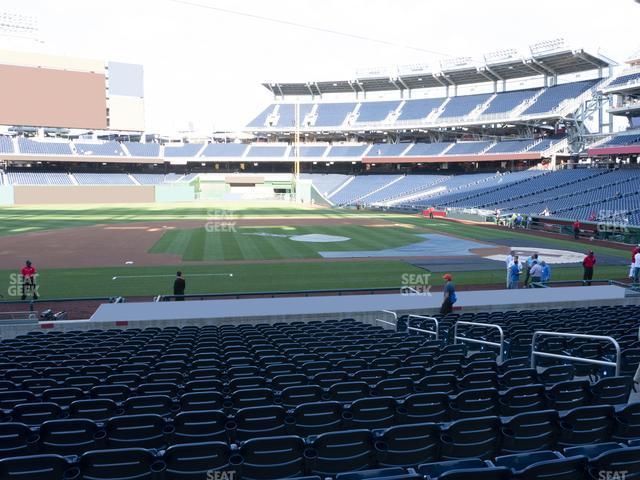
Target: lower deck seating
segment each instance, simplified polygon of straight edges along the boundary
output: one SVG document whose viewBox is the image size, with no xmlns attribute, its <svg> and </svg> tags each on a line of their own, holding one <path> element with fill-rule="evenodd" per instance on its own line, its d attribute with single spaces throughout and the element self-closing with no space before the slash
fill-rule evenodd
<svg viewBox="0 0 640 480">
<path fill-rule="evenodd" d="M 216 472 L 244 479 L 313 478 L 469 478 L 598 478 L 599 473 L 619 465 L 631 472 L 640 472 L 640 403 L 632 402 L 633 376 L 640 360 L 640 342 L 637 337 L 640 318 L 637 308 L 620 306 L 541 311 L 452 314 L 440 318 L 440 340 L 406 330 L 406 319 L 401 317 L 396 330 L 350 320 L 263 324 L 32 333 L 0 341 L 0 478 L 53 479 L 210 478 Z M 530 366 L 531 332 L 539 329 L 599 333 L 605 330 L 619 341 L 624 356 L 623 367 L 617 376 L 610 369 L 554 360 L 542 362 L 537 369 Z M 492 349 L 473 350 L 474 344 L 452 343 L 453 324 L 461 319 L 481 324 L 459 331 L 460 337 L 496 340 L 486 323 L 502 325 L 507 340 L 503 362 Z M 593 341 L 540 340 L 540 349 L 597 359 L 611 359 L 612 350 Z M 411 326 L 429 327 L 413 319 Z"/>
</svg>

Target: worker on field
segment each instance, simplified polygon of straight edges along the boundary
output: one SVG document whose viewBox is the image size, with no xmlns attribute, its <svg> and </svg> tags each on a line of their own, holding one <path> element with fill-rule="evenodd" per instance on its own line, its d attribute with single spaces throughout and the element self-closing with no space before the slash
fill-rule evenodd
<svg viewBox="0 0 640 480">
<path fill-rule="evenodd" d="M 594 269 L 596 262 L 596 258 L 593 251 L 589 251 L 583 260 L 583 270 L 584 268 L 583 283 L 585 285 L 590 286 L 593 277 Z"/>
<path fill-rule="evenodd" d="M 455 291 L 455 286 L 452 281 L 452 275 L 448 273 L 442 277 L 445 281 L 443 293 L 443 302 L 441 306 L 440 313 L 442 315 L 446 315 L 452 312 L 454 303 L 458 300 Z"/>
<path fill-rule="evenodd" d="M 184 297 L 186 285 L 186 282 L 182 275 L 182 271 L 177 271 L 175 281 L 174 279 L 173 293 L 175 297 L 176 295 L 175 301 L 184 301 Z"/>
<path fill-rule="evenodd" d="M 31 261 L 27 260 L 24 267 L 21 270 L 21 279 L 22 291 L 21 300 L 25 300 L 28 293 L 31 293 L 34 300 L 38 300 L 36 280 L 37 272 Z"/>
</svg>

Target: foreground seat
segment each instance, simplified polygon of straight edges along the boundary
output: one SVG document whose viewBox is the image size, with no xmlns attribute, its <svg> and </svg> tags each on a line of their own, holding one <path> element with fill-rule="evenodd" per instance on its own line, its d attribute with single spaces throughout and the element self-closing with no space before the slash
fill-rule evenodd
<svg viewBox="0 0 640 480">
<path fill-rule="evenodd" d="M 414 467 L 420 464 L 435 461 L 438 455 L 439 427 L 434 423 L 419 423 L 421 424 L 399 425 L 375 432 L 375 450 L 378 463 L 381 467 L 397 466 L 402 467 Z"/>
<path fill-rule="evenodd" d="M 307 463 L 310 473 L 324 477 L 347 471 L 360 470 L 374 467 L 375 463 L 372 446 L 372 438 L 370 430 L 349 430 L 340 432 L 332 432 L 321 434 L 312 441 L 310 447 L 305 453 Z"/>
<path fill-rule="evenodd" d="M 239 452 L 242 459 L 241 473 L 242 479 L 273 479 L 300 476 L 305 473 L 305 444 L 301 437 L 294 436 L 282 436 L 278 437 L 256 438 L 248 440 L 241 445 Z"/>
<path fill-rule="evenodd" d="M 223 442 L 204 442 L 202 443 L 192 443 L 181 445 L 174 445 L 168 448 L 164 453 L 162 459 L 166 466 L 164 473 L 164 480 L 179 480 L 186 479 L 199 480 L 206 479 L 209 472 L 232 471 L 240 464 L 239 455 L 233 455 L 227 443 Z"/>
</svg>

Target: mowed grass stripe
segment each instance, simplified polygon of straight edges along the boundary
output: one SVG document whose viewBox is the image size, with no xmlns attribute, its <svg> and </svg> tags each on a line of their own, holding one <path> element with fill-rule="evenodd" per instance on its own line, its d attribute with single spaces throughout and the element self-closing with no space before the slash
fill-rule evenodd
<svg viewBox="0 0 640 480">
<path fill-rule="evenodd" d="M 201 260 L 204 256 L 205 248 L 205 242 L 204 229 L 190 229 L 189 231 L 191 234 L 188 241 L 187 245 L 183 253 L 183 260 L 190 261 L 197 261 Z"/>
</svg>

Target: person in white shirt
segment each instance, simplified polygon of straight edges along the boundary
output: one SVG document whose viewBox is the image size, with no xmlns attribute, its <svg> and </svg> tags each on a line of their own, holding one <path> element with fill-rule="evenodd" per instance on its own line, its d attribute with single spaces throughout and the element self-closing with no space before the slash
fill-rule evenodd
<svg viewBox="0 0 640 480">
<path fill-rule="evenodd" d="M 633 283 L 640 283 L 640 252 L 639 252 L 635 254 L 633 266 L 634 266 L 633 275 Z"/>
<path fill-rule="evenodd" d="M 506 258 L 506 272 L 507 270 L 506 277 L 506 287 L 509 288 L 510 282 L 510 268 L 513 263 L 515 255 L 515 251 L 510 251 L 509 255 Z"/>
<path fill-rule="evenodd" d="M 530 283 L 533 288 L 539 288 L 539 284 L 541 283 L 543 270 L 541 264 L 537 260 L 533 260 L 529 273 L 530 277 Z"/>
</svg>

